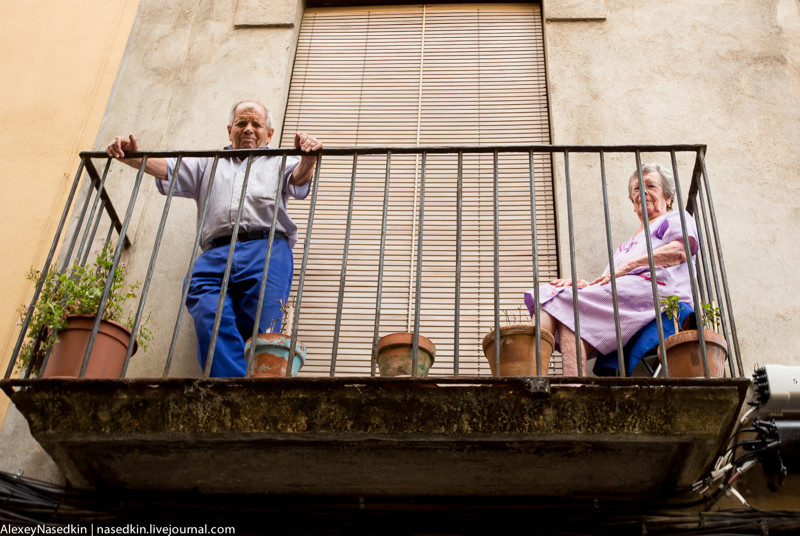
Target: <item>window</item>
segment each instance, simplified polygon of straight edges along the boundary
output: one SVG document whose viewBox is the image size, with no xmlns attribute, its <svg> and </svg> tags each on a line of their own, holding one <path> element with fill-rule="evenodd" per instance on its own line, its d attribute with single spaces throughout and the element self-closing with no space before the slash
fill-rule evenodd
<svg viewBox="0 0 800 536">
<path fill-rule="evenodd" d="M 290 147 L 295 130 L 315 133 L 328 147 L 546 144 L 550 142 L 540 7 L 532 4 L 430 5 L 308 9 L 303 16 L 281 143 Z M 454 335 L 458 156 L 428 154 L 425 178 L 421 333 L 434 341 L 438 353 L 431 374 L 452 375 L 457 343 L 460 374 L 489 374 L 480 343 L 494 325 L 493 154 L 463 155 L 461 298 L 459 334 Z M 310 348 L 304 374 L 328 374 L 337 306 L 352 170 L 352 157 L 326 156 L 323 161 L 300 320 L 300 339 Z M 369 373 L 373 333 L 386 162 L 384 155 L 361 155 L 358 161 L 336 375 Z M 422 172 L 420 156 L 393 154 L 392 159 L 379 335 L 413 330 L 419 202 Z M 517 315 L 524 309 L 522 293 L 533 285 L 529 155 L 499 154 L 500 251 L 500 308 Z M 551 278 L 557 274 L 555 220 L 549 157 L 536 155 L 534 165 L 540 277 Z M 296 202 L 290 210 L 301 229 L 297 252 L 302 251 L 308 205 Z"/>
</svg>

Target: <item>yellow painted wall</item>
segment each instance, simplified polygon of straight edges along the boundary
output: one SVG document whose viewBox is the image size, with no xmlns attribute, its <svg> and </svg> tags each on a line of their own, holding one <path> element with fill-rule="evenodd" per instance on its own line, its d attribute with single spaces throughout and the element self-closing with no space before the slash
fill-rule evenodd
<svg viewBox="0 0 800 536">
<path fill-rule="evenodd" d="M 0 88 L 0 180 L 3 192 L 0 196 L 0 352 L 0 365 L 4 373 L 17 336 L 18 306 L 30 299 L 33 289 L 24 276 L 31 265 L 42 266 L 79 162 L 78 152 L 92 149 L 139 4 L 138 0 L 28 0 L 0 2 L 0 69 L 4 75 Z M 0 421 L 4 418 L 9 401 L 0 393 Z"/>
</svg>

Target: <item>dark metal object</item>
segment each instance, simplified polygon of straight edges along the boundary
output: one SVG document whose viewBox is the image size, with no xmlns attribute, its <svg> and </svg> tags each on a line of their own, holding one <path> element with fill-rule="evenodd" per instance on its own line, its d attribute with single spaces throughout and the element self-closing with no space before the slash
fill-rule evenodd
<svg viewBox="0 0 800 536">
<path fill-rule="evenodd" d="M 656 274 L 652 243 L 650 232 L 649 218 L 647 210 L 647 203 L 643 200 L 646 193 L 646 189 L 644 184 L 641 157 L 641 152 L 637 149 L 635 152 L 637 176 L 642 209 L 641 219 L 644 227 L 643 231 L 646 243 L 648 255 L 648 261 L 651 277 L 650 277 L 655 315 L 659 340 L 659 350 L 661 362 L 667 375 L 669 375 L 668 363 L 666 357 L 666 352 L 664 342 L 664 334 L 661 313 L 661 307 L 657 284 Z M 708 369 L 706 365 L 705 369 L 706 377 L 708 377 Z"/>
<path fill-rule="evenodd" d="M 416 377 L 418 374 L 418 363 L 420 324 L 421 296 L 422 261 L 423 245 L 424 209 L 425 187 L 427 156 L 428 152 L 422 151 L 419 204 L 419 216 L 417 246 L 417 261 L 415 299 L 415 309 L 414 324 L 412 346 L 412 376 Z"/>
<path fill-rule="evenodd" d="M 292 326 L 292 331 L 290 345 L 290 349 L 288 354 L 290 360 L 294 359 L 299 321 L 299 315 L 301 308 L 304 286 L 312 233 L 314 216 L 316 207 L 322 156 L 319 155 L 316 162 L 312 187 L 312 198 L 310 204 L 309 214 L 308 218 L 300 276 L 296 298 L 296 306 Z M 287 366 L 287 373 L 291 371 L 292 360 Z"/>
<path fill-rule="evenodd" d="M 499 277 L 499 204 L 498 151 L 493 152 L 493 260 L 493 284 L 495 332 L 494 342 L 495 376 L 500 376 L 500 356 L 501 352 L 500 345 L 501 334 L 500 327 L 500 299 L 499 288 L 500 284 Z"/>
<path fill-rule="evenodd" d="M 458 156 L 457 183 L 457 219 L 456 242 L 455 294 L 454 313 L 454 344 L 453 375 L 459 375 L 460 317 L 462 253 L 463 197 L 463 152 L 459 151 Z"/>
<path fill-rule="evenodd" d="M 698 151 L 698 157 L 702 170 L 703 183 L 704 183 L 713 229 L 713 235 L 715 242 L 718 258 L 723 291 L 724 292 L 727 315 L 722 315 L 724 335 L 727 341 L 732 340 L 735 352 L 735 360 L 738 366 L 738 375 L 745 375 L 742 367 L 739 346 L 734 317 L 727 281 L 727 277 L 724 262 L 721 251 L 720 236 L 713 204 L 705 160 L 705 151 Z M 732 337 L 728 336 L 725 319 L 729 320 Z M 732 375 L 736 377 L 736 372 L 731 370 Z M 734 360 L 730 360 L 731 366 Z M 718 301 L 721 305 L 722 300 Z"/>
<path fill-rule="evenodd" d="M 79 377 L 84 377 L 88 366 L 89 360 L 104 312 L 107 299 L 114 281 L 115 273 L 120 261 L 120 257 L 124 246 L 124 241 L 120 240 L 115 248 L 115 252 L 103 292 L 98 305 L 98 309 L 87 345 L 82 365 L 79 373 Z M 126 236 L 128 228 L 144 174 L 146 163 L 149 158 L 145 155 L 142 159 L 141 163 L 130 198 L 127 211 L 121 227 L 118 231 L 120 236 Z"/>
<path fill-rule="evenodd" d="M 210 197 L 214 183 L 219 159 L 221 155 L 217 154 L 213 159 L 206 196 L 204 200 L 200 219 L 197 228 L 192 253 L 183 287 L 181 299 L 167 359 L 162 377 L 167 377 L 169 373 L 177 342 L 180 325 L 182 320 L 194 269 L 200 247 L 201 231 L 207 215 Z"/>
<path fill-rule="evenodd" d="M 352 225 L 352 218 L 354 202 L 354 198 L 357 176 L 357 156 L 359 155 L 354 154 L 352 168 L 350 193 L 349 197 L 345 239 L 340 277 L 338 299 L 331 360 L 330 371 L 330 376 L 334 378 L 336 364 L 343 306 L 344 290 L 348 257 L 350 236 Z"/>
<path fill-rule="evenodd" d="M 108 155 L 104 152 L 96 152 L 94 153 L 81 153 L 88 174 L 92 181 L 99 190 L 101 199 L 105 203 L 104 209 L 111 220 L 113 226 L 121 237 L 126 249 L 130 247 L 131 243 L 128 237 L 122 233 L 122 224 L 118 214 L 105 189 L 99 186 L 104 182 L 99 176 L 96 169 L 92 163 L 91 158 L 101 158 L 109 160 Z M 153 157 L 152 153 L 139 153 L 139 157 Z"/>
<path fill-rule="evenodd" d="M 286 155 L 283 155 L 281 162 L 279 175 L 280 179 L 277 182 L 275 197 L 275 206 L 273 210 L 273 217 L 270 227 L 266 256 L 260 286 L 259 295 L 251 338 L 251 344 L 246 354 L 245 359 L 247 364 L 246 373 L 248 376 L 252 373 L 253 359 L 260 329 L 260 321 L 263 311 L 263 307 L 271 257 L 276 231 L 278 214 L 280 210 L 280 201 L 282 198 L 282 193 L 286 163 Z M 293 354 L 289 354 L 287 358 L 288 364 L 286 371 L 288 377 L 291 373 L 293 362 Z M 281 313 L 285 316 L 286 303 L 281 303 Z M 285 321 L 281 316 L 281 322 Z"/>
<path fill-rule="evenodd" d="M 209 377 L 214 358 L 215 348 L 221 322 L 221 316 L 229 282 L 232 268 L 232 263 L 239 230 L 244 203 L 246 196 L 253 156 L 248 156 L 235 222 L 232 232 L 232 236 L 228 251 L 226 266 L 224 273 L 217 307 L 208 354 L 206 360 L 204 372 L 204 377 Z M 200 232 L 202 227 L 197 230 Z"/>
<path fill-rule="evenodd" d="M 493 154 L 494 225 L 494 249 L 493 256 L 495 264 L 493 287 L 495 299 L 494 323 L 496 330 L 499 326 L 500 289 L 502 284 L 499 271 L 501 236 L 499 222 L 499 153 L 517 153 L 528 154 L 530 170 L 531 234 L 533 253 L 533 296 L 538 302 L 539 272 L 539 259 L 534 162 L 534 154 L 548 154 L 552 157 L 561 152 L 564 156 L 564 169 L 566 176 L 566 191 L 570 263 L 573 282 L 576 278 L 574 228 L 572 198 L 572 177 L 570 173 L 570 153 L 595 153 L 600 157 L 606 240 L 609 250 L 609 259 L 612 270 L 611 292 L 616 298 L 616 283 L 613 276 L 613 256 L 611 252 L 610 222 L 605 167 L 605 155 L 613 153 L 635 153 L 641 182 L 641 153 L 669 151 L 672 155 L 674 170 L 677 178 L 676 152 L 693 152 L 696 156 L 690 191 L 686 204 L 687 212 L 696 214 L 700 239 L 696 280 L 701 302 L 706 291 L 709 297 L 714 296 L 722 308 L 727 308 L 727 313 L 723 318 L 724 336 L 735 349 L 736 364 L 731 363 L 731 375 L 741 374 L 742 369 L 726 276 L 724 270 L 716 220 L 710 198 L 710 189 L 704 163 L 705 145 L 645 146 L 597 146 L 510 145 L 496 146 L 410 147 L 380 147 L 324 149 L 320 154 L 331 155 L 352 155 L 353 160 L 347 229 L 340 280 L 331 372 L 335 376 L 336 356 L 339 351 L 339 332 L 344 305 L 345 282 L 353 212 L 358 201 L 355 195 L 358 154 L 386 154 L 386 175 L 384 191 L 377 299 L 373 338 L 371 374 L 376 374 L 374 361 L 380 326 L 381 303 L 384 292 L 384 264 L 386 256 L 386 228 L 392 223 L 388 221 L 388 204 L 391 169 L 391 157 L 396 154 L 422 155 L 422 167 L 420 179 L 419 216 L 416 240 L 416 281 L 414 313 L 414 354 L 417 359 L 420 327 L 427 306 L 423 307 L 421 281 L 426 268 L 422 258 L 424 225 L 425 182 L 428 171 L 427 154 L 451 154 L 458 157 L 458 183 L 456 189 L 457 215 L 455 273 L 455 310 L 453 320 L 454 364 L 453 373 L 458 375 L 461 366 L 459 355 L 462 344 L 460 331 L 462 323 L 462 253 L 464 211 L 463 154 Z M 82 203 L 82 208 L 75 208 L 75 231 L 63 241 L 62 250 L 67 253 L 64 257 L 66 263 L 77 243 L 76 258 L 85 260 L 102 213 L 108 213 L 111 220 L 107 242 L 114 230 L 123 235 L 122 244 L 127 239 L 124 227 L 130 223 L 130 215 L 122 221 L 116 216 L 104 186 L 111 161 L 105 153 L 82 153 L 85 167 L 97 191 L 90 208 L 88 196 Z M 143 153 L 129 156 L 144 156 L 148 158 L 167 156 L 193 157 L 198 156 L 210 156 L 215 158 L 212 174 L 212 182 L 218 158 L 241 157 L 247 158 L 264 155 L 283 156 L 301 154 L 300 150 L 288 149 L 233 150 L 231 151 L 167 151 Z M 140 322 L 156 262 L 170 201 L 168 196 L 159 227 L 136 316 L 135 322 Z M 187 277 L 164 373 L 168 375 L 175 348 L 192 270 L 197 257 L 200 235 L 195 239 L 195 248 Z M 292 332 L 292 346 L 295 344 L 300 315 L 300 305 L 309 251 L 309 241 L 307 237 L 297 294 L 297 301 Z M 542 374 L 540 316 L 537 308 L 533 313 L 536 326 L 537 373 Z M 308 224 L 309 237 L 313 223 L 321 161 L 318 159 L 315 175 L 314 192 Z M 105 168 L 101 177 L 89 158 L 102 158 L 105 162 Z M 618 337 L 618 351 L 621 347 L 618 311 L 615 309 L 615 327 Z M 581 354 L 579 339 L 580 327 L 578 318 L 576 330 L 577 353 Z M 10 374 L 20 347 L 15 350 L 6 378 Z M 59 236 L 64 231 L 60 229 L 52 248 L 57 248 L 62 242 Z M 652 247 L 648 239 L 649 263 L 653 270 Z M 660 324 L 660 314 L 657 314 L 660 337 L 663 341 L 663 328 Z M 207 210 L 207 198 L 202 210 L 201 227 Z M 582 359 L 578 359 L 579 374 L 584 375 Z M 210 369 L 213 352 L 213 347 L 206 365 Z M 215 344 L 218 329 L 216 325 L 212 337 Z M 620 362 L 620 373 L 625 375 L 624 364 Z M 692 297 L 697 308 L 699 304 L 697 295 Z M 72 210 L 72 199 L 64 212 Z M 20 334 L 20 341 L 24 340 L 26 328 Z M 678 205 L 683 204 L 678 190 Z M 77 232 L 83 235 L 78 244 Z M 681 213 L 684 230 L 687 225 Z M 229 278 L 230 264 L 225 272 Z M 129 355 L 123 368 L 128 366 Z M 114 257 L 119 261 L 118 250 Z M 78 177 L 74 186 L 79 187 Z M 500 342 L 496 336 L 496 346 Z"/>
<path fill-rule="evenodd" d="M 388 213 L 389 187 L 390 183 L 391 161 L 391 150 L 386 154 L 386 167 L 384 189 L 384 195 L 382 209 L 381 234 L 379 253 L 379 259 L 376 295 L 376 306 L 372 347 L 371 363 L 370 370 L 371 376 L 375 376 L 377 363 L 377 348 L 379 337 L 381 302 L 383 287 L 383 281 L 385 250 Z"/>
<path fill-rule="evenodd" d="M 617 339 L 618 368 L 620 376 L 626 377 L 628 374 L 623 348 L 620 323 L 614 259 L 614 247 L 612 243 L 611 232 L 610 218 L 608 206 L 608 199 L 605 160 L 605 156 L 603 152 L 599 153 L 601 173 L 601 182 L 603 198 L 605 227 L 606 233 L 606 242 L 608 254 L 610 283 L 612 291 L 614 314 L 614 322 Z"/>
<path fill-rule="evenodd" d="M 169 210 L 178 180 L 171 180 L 161 217 L 157 231 L 148 267 L 142 289 L 138 307 L 131 333 L 131 339 L 135 341 L 140 327 L 144 311 L 144 306 L 147 298 L 161 243 L 166 225 Z M 129 344 L 120 377 L 124 378 L 135 346 L 134 344 Z M 182 157 L 178 155 L 174 169 L 179 171 L 182 161 Z"/>
<path fill-rule="evenodd" d="M 569 161 L 569 151 L 563 151 L 564 163 L 566 191 L 568 218 L 568 229 L 570 264 L 570 273 L 572 282 L 573 308 L 575 329 L 574 333 L 575 339 L 577 367 L 578 376 L 584 376 L 582 353 L 582 347 L 580 333 L 580 320 L 577 307 L 578 301 L 577 270 L 576 266 L 575 251 L 574 226 Z"/>
</svg>

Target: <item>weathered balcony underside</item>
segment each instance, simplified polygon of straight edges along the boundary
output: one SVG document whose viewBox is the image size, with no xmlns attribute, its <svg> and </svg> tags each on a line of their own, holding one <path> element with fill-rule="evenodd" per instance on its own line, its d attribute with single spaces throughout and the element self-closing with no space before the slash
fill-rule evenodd
<svg viewBox="0 0 800 536">
<path fill-rule="evenodd" d="M 746 395 L 749 379 L 619 379 L 530 378 L 456 379 L 297 378 L 293 379 L 263 379 L 3 380 L 2 385 L 29 422 L 32 434 L 50 454 L 73 485 L 79 488 L 115 488 L 143 490 L 342 496 L 618 496 L 661 495 L 691 484 L 700 478 L 730 434 Z"/>
</svg>

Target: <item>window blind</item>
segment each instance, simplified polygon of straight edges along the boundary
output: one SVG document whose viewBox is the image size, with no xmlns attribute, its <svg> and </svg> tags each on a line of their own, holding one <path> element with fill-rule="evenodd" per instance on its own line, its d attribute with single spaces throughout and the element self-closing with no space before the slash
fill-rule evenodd
<svg viewBox="0 0 800 536">
<path fill-rule="evenodd" d="M 295 131 L 311 132 L 328 147 L 379 146 L 506 145 L 550 142 L 540 6 L 533 4 L 436 4 L 430 5 L 307 9 L 300 32 L 283 131 L 282 146 L 291 146 Z M 437 344 L 436 360 L 430 376 L 455 374 L 454 356 L 458 353 L 458 375 L 490 375 L 480 343 L 494 325 L 493 154 L 463 154 L 462 225 L 459 332 L 454 334 L 455 316 L 458 157 L 454 154 L 428 154 L 425 174 L 420 333 Z M 330 371 L 351 185 L 353 157 L 325 156 L 323 160 L 299 324 L 299 337 L 309 350 L 301 375 L 327 375 Z M 377 297 L 378 264 L 386 168 L 385 155 L 363 155 L 358 158 L 335 375 L 369 375 Z M 414 322 L 418 227 L 422 179 L 421 156 L 393 154 L 391 163 L 382 295 L 380 301 L 380 335 L 413 330 Z M 529 154 L 499 155 L 500 303 L 503 318 L 515 316 L 529 322 L 522 293 L 533 286 Z M 550 160 L 545 153 L 534 157 L 539 276 L 547 282 L 557 275 L 555 221 Z M 301 231 L 295 254 L 299 260 L 306 237 L 308 203 L 295 202 L 289 208 Z"/>
</svg>

